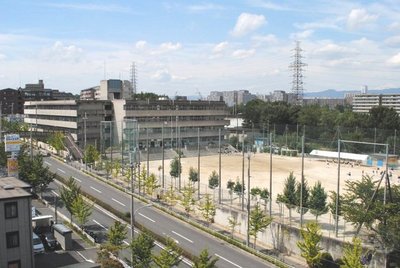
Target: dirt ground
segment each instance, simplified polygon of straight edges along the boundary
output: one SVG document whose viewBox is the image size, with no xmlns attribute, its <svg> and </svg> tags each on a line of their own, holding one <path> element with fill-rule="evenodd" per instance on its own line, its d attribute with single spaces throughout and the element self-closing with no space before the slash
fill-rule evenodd
<svg viewBox="0 0 400 268">
<path fill-rule="evenodd" d="M 329 161 L 313 158 L 304 158 L 304 174 L 309 186 L 312 187 L 317 181 L 321 181 L 322 186 L 328 191 L 336 191 L 337 187 L 338 173 L 338 164 Z M 272 185 L 273 199 L 278 193 L 282 193 L 285 180 L 292 171 L 298 182 L 301 178 L 302 164 L 302 158 L 273 155 L 272 160 L 272 175 L 273 187 Z M 256 186 L 269 189 L 270 179 L 270 155 L 265 153 L 258 153 L 250 155 L 250 168 L 251 188 Z M 242 154 L 223 154 L 221 158 L 222 189 L 226 189 L 226 184 L 229 179 L 242 181 Z M 340 188 L 343 189 L 346 180 L 357 180 L 361 178 L 363 174 L 372 176 L 379 180 L 381 171 L 374 167 L 361 166 L 350 164 L 341 164 L 340 181 Z M 219 164 L 219 155 L 201 157 L 200 163 L 201 177 L 202 184 L 208 184 L 208 178 L 214 169 L 218 174 Z M 181 176 L 183 184 L 187 180 L 190 166 L 197 169 L 198 157 L 182 158 L 182 174 Z M 150 171 L 158 175 L 160 174 L 161 161 L 152 161 L 149 163 Z M 246 154 L 244 167 L 245 181 L 247 185 L 248 167 L 249 162 Z M 169 179 L 169 174 L 170 160 L 165 160 L 165 176 Z M 398 177 L 399 171 L 393 171 L 392 182 L 398 183 Z"/>
</svg>

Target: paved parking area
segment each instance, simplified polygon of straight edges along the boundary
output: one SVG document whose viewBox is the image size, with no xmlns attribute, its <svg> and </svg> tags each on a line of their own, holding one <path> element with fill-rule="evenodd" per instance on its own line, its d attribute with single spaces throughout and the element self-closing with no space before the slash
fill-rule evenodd
<svg viewBox="0 0 400 268">
<path fill-rule="evenodd" d="M 65 251 L 61 249 L 54 251 L 46 249 L 46 252 L 43 254 L 39 254 L 35 255 L 35 267 L 55 268 L 64 266 L 69 265 L 87 262 L 94 262 L 97 257 L 97 248 L 91 245 L 89 245 L 75 233 L 72 233 L 72 250 Z M 45 206 L 44 204 L 36 200 L 32 200 L 32 204 L 41 215 L 52 215 L 54 218 L 54 210 Z M 57 221 L 60 222 L 60 219 Z"/>
</svg>

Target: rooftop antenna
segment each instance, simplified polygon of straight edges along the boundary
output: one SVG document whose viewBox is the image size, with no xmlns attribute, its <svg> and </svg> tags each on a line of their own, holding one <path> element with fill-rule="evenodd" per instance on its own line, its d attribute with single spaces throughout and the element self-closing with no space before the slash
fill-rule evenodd
<svg viewBox="0 0 400 268">
<path fill-rule="evenodd" d="M 136 66 L 135 62 L 132 62 L 130 71 L 131 71 L 131 90 L 132 98 L 137 92 L 137 73 Z"/>
<path fill-rule="evenodd" d="M 304 67 L 308 65 L 302 61 L 303 56 L 302 55 L 302 51 L 303 51 L 300 47 L 300 41 L 296 41 L 296 46 L 294 50 L 293 61 L 289 67 L 293 72 L 292 77 L 292 92 L 295 96 L 296 102 L 296 104 L 301 105 L 303 104 L 303 90 L 304 92 L 303 85 L 303 75 Z"/>
</svg>

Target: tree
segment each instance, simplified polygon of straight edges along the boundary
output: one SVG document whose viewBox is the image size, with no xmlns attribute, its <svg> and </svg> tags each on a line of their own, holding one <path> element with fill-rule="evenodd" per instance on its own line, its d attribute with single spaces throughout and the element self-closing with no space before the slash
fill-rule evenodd
<svg viewBox="0 0 400 268">
<path fill-rule="evenodd" d="M 153 260 L 156 266 L 162 268 L 169 268 L 178 265 L 181 261 L 181 259 L 182 251 L 172 239 L 168 237 L 166 240 L 165 247 L 158 255 L 153 255 Z"/>
<path fill-rule="evenodd" d="M 58 131 L 54 133 L 49 137 L 48 143 L 57 151 L 57 154 L 59 154 L 59 152 L 65 148 L 63 140 L 64 140 L 64 135 L 62 132 Z"/>
<path fill-rule="evenodd" d="M 218 187 L 219 185 L 219 177 L 216 171 L 215 170 L 213 171 L 212 172 L 209 177 L 209 188 L 214 189 Z"/>
<path fill-rule="evenodd" d="M 95 204 L 89 204 L 84 201 L 83 197 L 80 193 L 73 201 L 71 207 L 72 215 L 75 216 L 79 226 L 83 229 L 83 227 L 87 222 L 92 213 L 92 209 L 94 205 Z"/>
<path fill-rule="evenodd" d="M 107 160 L 106 162 L 105 160 L 105 168 L 107 175 L 108 178 L 111 173 L 113 169 L 113 164 L 112 162 Z"/>
<path fill-rule="evenodd" d="M 297 245 L 301 252 L 301 256 L 305 259 L 307 263 L 310 268 L 318 268 L 320 264 L 322 256 L 322 247 L 319 246 L 322 236 L 321 232 L 320 227 L 317 222 L 310 222 L 306 224 L 306 228 L 300 231 L 303 241 L 297 241 Z"/>
<path fill-rule="evenodd" d="M 35 193 L 41 193 L 47 188 L 48 184 L 54 180 L 54 174 L 49 171 L 49 168 L 43 165 L 43 157 L 40 155 L 34 155 L 32 159 L 24 154 L 18 158 L 19 170 L 19 175 L 21 179 L 31 185 Z"/>
<path fill-rule="evenodd" d="M 290 172 L 289 176 L 286 178 L 284 186 L 283 194 L 278 194 L 277 198 L 277 202 L 284 203 L 289 210 L 289 218 L 291 221 L 291 209 L 293 209 L 296 205 L 296 179 L 292 172 Z"/>
<path fill-rule="evenodd" d="M 252 197 L 252 199 L 257 198 L 257 195 L 258 197 L 261 193 L 261 189 L 258 187 L 253 187 L 255 188 L 251 188 L 250 193 Z"/>
<path fill-rule="evenodd" d="M 260 208 L 259 204 L 257 202 L 257 204 L 253 210 L 251 210 L 250 215 L 250 225 L 249 223 L 250 231 L 249 229 L 250 235 L 254 237 L 254 248 L 256 248 L 256 240 L 258 236 L 258 232 L 265 230 L 271 223 L 272 222 L 272 218 L 266 215 L 265 214 Z"/>
<path fill-rule="evenodd" d="M 333 216 L 335 221 L 339 220 L 337 219 L 336 218 L 336 203 L 337 193 L 334 191 L 330 191 L 330 195 L 329 196 L 331 201 L 329 202 L 328 207 L 328 208 L 330 212 Z M 338 217 L 342 215 L 341 207 L 342 201 L 342 199 L 344 198 L 340 197 L 339 202 Z"/>
<path fill-rule="evenodd" d="M 107 245 L 101 245 L 99 250 L 97 252 L 97 262 L 101 264 L 101 268 L 124 268 L 124 267 L 118 260 L 114 259 L 112 255 L 110 253 L 109 249 Z"/>
<path fill-rule="evenodd" d="M 208 223 L 213 223 L 214 221 L 214 217 L 216 213 L 216 207 L 213 200 L 212 200 L 210 195 L 208 194 L 206 194 L 204 198 L 204 201 L 200 203 L 199 208 L 203 217 L 206 221 Z"/>
<path fill-rule="evenodd" d="M 296 201 L 295 205 L 298 207 L 297 209 L 299 213 L 303 214 L 307 213 L 309 205 L 309 188 L 306 179 L 304 179 L 304 183 L 302 185 L 299 181 L 296 185 Z M 302 198 L 302 211 L 300 211 L 300 201 Z"/>
<path fill-rule="evenodd" d="M 379 210 L 380 202 L 383 198 L 383 192 L 378 191 L 377 195 L 376 202 L 370 202 L 376 187 L 376 183 L 371 176 L 363 176 L 361 181 L 346 181 L 345 188 L 345 194 L 343 195 L 342 206 L 341 206 L 343 215 L 346 220 L 353 223 L 354 225 L 359 226 L 365 224 L 367 228 L 373 228 L 373 224 L 377 216 L 377 210 Z M 369 205 L 369 211 L 366 210 Z"/>
<path fill-rule="evenodd" d="M 65 186 L 62 186 L 60 190 L 60 196 L 66 207 L 70 214 L 70 220 L 72 223 L 72 216 L 73 214 L 72 205 L 75 199 L 77 199 L 80 194 L 80 188 L 72 177 L 70 177 L 65 184 Z"/>
<path fill-rule="evenodd" d="M 233 201 L 233 196 L 232 198 L 234 188 L 235 186 L 235 182 L 233 182 L 230 178 L 227 183 L 227 188 L 229 191 L 231 201 L 231 205 Z"/>
<path fill-rule="evenodd" d="M 176 157 L 171 161 L 170 166 L 170 173 L 171 177 L 178 178 L 182 171 L 182 167 L 178 157 Z"/>
<path fill-rule="evenodd" d="M 175 190 L 173 188 L 172 184 L 171 184 L 168 190 L 165 192 L 164 197 L 164 198 L 167 203 L 167 204 L 171 206 L 176 204 L 177 197 L 175 193 Z"/>
<path fill-rule="evenodd" d="M 353 244 L 348 244 L 344 246 L 344 254 L 342 259 L 344 263 L 344 264 L 339 267 L 343 268 L 363 268 L 364 266 L 361 262 L 362 255 L 363 253 L 361 244 L 361 240 L 358 238 L 354 237 L 352 243 Z"/>
<path fill-rule="evenodd" d="M 4 142 L 0 142 L 0 166 L 2 167 L 6 167 L 7 165 L 7 153 L 5 151 L 5 146 Z"/>
<path fill-rule="evenodd" d="M 311 192 L 309 200 L 309 206 L 307 206 L 311 209 L 311 213 L 316 216 L 316 220 L 318 220 L 318 216 L 327 213 L 328 209 L 327 202 L 327 194 L 322 186 L 320 181 L 319 181 L 312 187 Z"/>
<path fill-rule="evenodd" d="M 195 204 L 195 200 L 193 196 L 194 196 L 195 190 L 192 183 L 189 180 L 189 183 L 183 187 L 182 192 L 182 199 L 181 203 L 185 210 L 185 212 L 189 214 L 193 209 L 193 205 Z"/>
<path fill-rule="evenodd" d="M 114 223 L 110 228 L 107 234 L 108 241 L 107 243 L 109 246 L 111 251 L 114 255 L 118 255 L 118 251 L 122 249 L 123 247 L 124 240 L 127 236 L 127 225 L 122 223 L 119 221 L 114 221 Z"/>
<path fill-rule="evenodd" d="M 192 267 L 195 268 L 216 268 L 216 262 L 217 262 L 219 258 L 210 256 L 207 249 L 203 249 L 198 257 L 195 256 L 194 258 Z"/>
<path fill-rule="evenodd" d="M 85 152 L 85 162 L 89 164 L 90 164 L 94 163 L 99 160 L 100 156 L 100 152 L 92 145 L 90 144 L 86 147 Z"/>
<path fill-rule="evenodd" d="M 152 173 L 145 179 L 144 184 L 145 190 L 148 195 L 152 196 L 155 190 L 161 186 L 157 184 L 158 182 L 158 181 L 155 174 L 153 173 Z"/>
<path fill-rule="evenodd" d="M 238 215 L 236 214 L 230 214 L 232 215 L 228 217 L 228 224 L 230 228 L 231 232 L 231 237 L 233 238 L 234 233 L 236 226 L 240 226 L 241 224 L 242 223 L 238 222 Z"/>
<path fill-rule="evenodd" d="M 152 254 L 152 250 L 155 245 L 155 242 L 153 237 L 149 234 L 145 232 L 141 232 L 136 238 L 132 240 L 129 246 L 132 255 L 133 263 L 129 260 L 126 261 L 133 267 L 141 268 L 145 268 L 152 267 L 149 265 L 151 265 L 153 258 Z"/>
<path fill-rule="evenodd" d="M 117 158 L 117 160 L 113 162 L 112 167 L 113 174 L 114 178 L 117 178 L 121 170 L 121 163 Z"/>
<path fill-rule="evenodd" d="M 236 182 L 233 190 L 236 194 L 241 195 L 243 194 L 241 193 L 245 193 L 244 192 L 246 188 L 246 187 L 239 182 L 239 180 L 236 180 Z"/>
<path fill-rule="evenodd" d="M 198 170 L 193 168 L 194 167 L 190 167 L 189 172 L 189 180 L 192 182 L 197 182 L 198 180 L 198 176 L 199 178 Z"/>
</svg>

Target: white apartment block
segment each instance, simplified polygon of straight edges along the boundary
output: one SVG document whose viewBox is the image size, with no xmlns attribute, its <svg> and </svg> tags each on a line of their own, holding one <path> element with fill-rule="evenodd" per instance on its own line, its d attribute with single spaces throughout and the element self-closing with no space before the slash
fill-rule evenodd
<svg viewBox="0 0 400 268">
<path fill-rule="evenodd" d="M 354 112 L 363 113 L 369 113 L 369 112 L 373 107 L 378 106 L 383 106 L 393 108 L 396 112 L 400 114 L 400 94 L 357 94 L 359 95 L 354 95 L 352 103 L 353 109 Z"/>
</svg>

